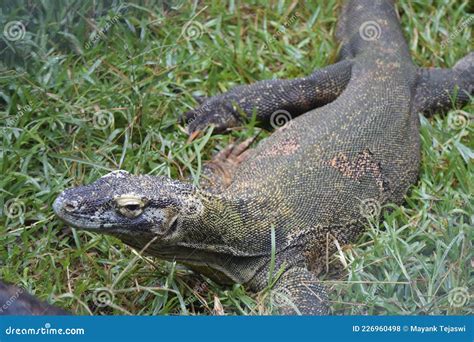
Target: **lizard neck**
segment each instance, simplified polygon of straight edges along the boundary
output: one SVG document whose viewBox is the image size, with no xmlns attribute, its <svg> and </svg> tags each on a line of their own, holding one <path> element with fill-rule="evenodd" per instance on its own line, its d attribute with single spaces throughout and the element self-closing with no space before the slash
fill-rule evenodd
<svg viewBox="0 0 474 342">
<path fill-rule="evenodd" d="M 268 241 L 270 245 L 270 224 L 263 218 L 258 199 L 250 197 L 238 197 L 235 193 L 218 195 L 198 190 L 198 197 L 202 204 L 202 209 L 199 215 L 181 217 L 177 230 L 168 235 L 165 241 L 171 246 L 179 246 L 212 253 L 218 253 L 224 256 L 242 256 L 246 257 L 263 255 L 267 252 L 262 250 L 257 240 Z M 254 227 L 253 231 L 249 232 L 249 226 Z"/>
<path fill-rule="evenodd" d="M 194 199 L 200 208 L 196 215 L 183 215 L 181 218 L 180 237 L 177 242 L 205 243 L 207 245 L 214 243 L 220 244 L 225 242 L 222 237 L 229 228 L 240 226 L 242 221 L 241 217 L 241 213 L 247 202 L 243 199 L 231 197 L 221 194 L 217 194 L 202 190 L 197 190 L 194 195 Z M 189 239 L 183 239 L 183 234 Z"/>
</svg>

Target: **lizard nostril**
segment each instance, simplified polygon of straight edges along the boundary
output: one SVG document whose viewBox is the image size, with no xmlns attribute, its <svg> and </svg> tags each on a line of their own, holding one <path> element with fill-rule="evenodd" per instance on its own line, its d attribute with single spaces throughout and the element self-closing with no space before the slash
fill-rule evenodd
<svg viewBox="0 0 474 342">
<path fill-rule="evenodd" d="M 66 202 L 64 205 L 64 209 L 69 212 L 75 211 L 77 208 L 77 203 L 71 202 Z"/>
</svg>

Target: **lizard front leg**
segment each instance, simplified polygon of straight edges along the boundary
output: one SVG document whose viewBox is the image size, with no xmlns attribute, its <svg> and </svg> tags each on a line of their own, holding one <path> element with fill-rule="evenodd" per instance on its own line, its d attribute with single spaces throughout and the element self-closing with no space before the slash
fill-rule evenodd
<svg viewBox="0 0 474 342">
<path fill-rule="evenodd" d="M 249 157 L 252 151 L 249 147 L 255 139 L 250 138 L 236 145 L 232 144 L 228 146 L 217 154 L 210 162 L 206 163 L 203 169 L 202 177 L 200 183 L 200 188 L 216 193 L 222 191 L 229 186 L 232 181 L 234 172 L 240 164 Z"/>
<path fill-rule="evenodd" d="M 290 80 L 270 80 L 262 81 L 249 85 L 237 87 L 226 93 L 206 99 L 199 107 L 184 114 L 184 119 L 188 125 L 188 132 L 191 133 L 202 129 L 211 124 L 215 125 L 215 132 L 223 132 L 242 123 L 242 115 L 249 119 L 256 113 L 257 121 L 268 128 L 278 126 L 278 123 L 272 122 L 276 117 L 271 115 L 283 110 L 288 113 L 291 119 L 310 110 L 324 105 L 334 100 L 342 93 L 351 78 L 351 61 L 345 60 L 318 70 L 309 76 Z"/>
<path fill-rule="evenodd" d="M 459 107 L 469 103 L 471 97 L 474 93 L 474 53 L 471 53 L 456 63 L 452 69 L 430 68 L 431 69 L 420 68 L 417 85 L 415 91 L 413 107 L 415 113 L 422 113 L 429 116 L 435 113 L 444 113 L 453 108 L 453 104 Z"/>
</svg>

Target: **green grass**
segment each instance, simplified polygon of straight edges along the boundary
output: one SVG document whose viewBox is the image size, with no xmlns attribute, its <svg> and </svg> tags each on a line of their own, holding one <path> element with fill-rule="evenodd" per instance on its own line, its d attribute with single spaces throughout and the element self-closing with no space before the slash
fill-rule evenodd
<svg viewBox="0 0 474 342">
<path fill-rule="evenodd" d="M 1 27 L 13 20 L 22 21 L 26 28 L 26 35 L 16 42 L 0 37 L 0 116 L 2 120 L 0 155 L 0 278 L 24 287 L 36 296 L 79 314 L 256 314 L 266 312 L 267 295 L 247 292 L 242 286 L 223 287 L 188 271 L 180 265 L 143 256 L 114 238 L 70 229 L 53 216 L 51 202 L 65 188 L 91 182 L 111 170 L 119 168 L 132 172 L 179 177 L 190 175 L 197 181 L 201 164 L 231 141 L 254 135 L 258 128 L 249 127 L 233 131 L 230 135 L 206 135 L 189 144 L 182 127 L 175 123 L 178 115 L 197 105 L 192 95 L 215 95 L 238 85 L 264 79 L 302 76 L 333 62 L 337 52 L 333 37 L 340 1 L 325 1 L 323 5 L 280 1 L 267 5 L 251 2 L 241 5 L 231 1 L 225 6 L 216 0 L 205 4 L 180 1 L 158 2 L 145 0 L 117 14 L 118 2 L 68 1 L 44 7 L 44 3 L 15 0 L 1 6 L 0 21 Z M 473 157 L 472 120 L 461 126 L 453 125 L 454 110 L 449 116 L 422 120 L 423 160 L 420 179 L 407 198 L 406 206 L 393 208 L 381 224 L 373 224 L 357 243 L 345 247 L 324 265 L 321 277 L 329 287 L 334 314 L 473 314 L 474 263 L 473 248 Z M 416 64 L 423 66 L 450 67 L 471 49 L 471 29 L 469 25 L 445 41 L 469 15 L 468 1 L 403 1 L 398 6 L 403 14 L 402 24 Z M 192 20 L 200 33 L 193 40 L 188 37 L 183 29 Z M 110 27 L 98 41 L 91 40 L 92 32 L 106 28 L 108 19 Z M 463 108 L 462 117 L 471 118 L 473 105 Z M 100 304 L 111 296 L 110 306 Z"/>
</svg>

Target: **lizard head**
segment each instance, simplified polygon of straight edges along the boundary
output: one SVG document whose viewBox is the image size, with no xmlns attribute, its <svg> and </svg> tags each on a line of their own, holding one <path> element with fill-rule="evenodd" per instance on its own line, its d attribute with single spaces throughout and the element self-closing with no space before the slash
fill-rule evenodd
<svg viewBox="0 0 474 342">
<path fill-rule="evenodd" d="M 66 190 L 60 194 L 53 204 L 53 208 L 57 216 L 70 225 L 79 229 L 88 230 L 119 236 L 147 236 L 172 234 L 182 219 L 200 215 L 204 209 L 194 186 L 164 177 L 158 177 L 146 175 L 140 176 L 135 176 L 123 171 L 115 171 L 106 175 L 89 185 L 79 187 Z"/>
</svg>

